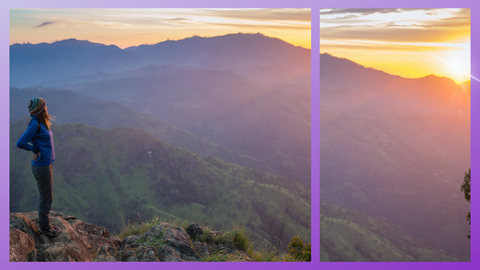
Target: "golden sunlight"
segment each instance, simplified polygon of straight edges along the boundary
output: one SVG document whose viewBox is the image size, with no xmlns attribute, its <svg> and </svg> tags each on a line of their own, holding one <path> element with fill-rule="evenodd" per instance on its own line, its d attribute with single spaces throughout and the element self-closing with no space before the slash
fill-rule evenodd
<svg viewBox="0 0 480 270">
<path fill-rule="evenodd" d="M 423 77 L 431 74 L 448 77 L 459 83 L 470 80 L 470 9 L 432 9 L 428 10 L 404 9 L 322 9 L 320 13 L 320 53 L 326 52 L 339 57 L 345 57 L 362 65 L 384 71 L 391 74 L 409 78 Z"/>
</svg>

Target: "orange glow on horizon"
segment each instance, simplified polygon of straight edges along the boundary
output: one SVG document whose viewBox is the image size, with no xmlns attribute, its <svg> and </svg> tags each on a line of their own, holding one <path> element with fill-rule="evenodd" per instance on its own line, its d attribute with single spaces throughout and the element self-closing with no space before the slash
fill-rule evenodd
<svg viewBox="0 0 480 270">
<path fill-rule="evenodd" d="M 10 9 L 10 45 L 17 43 L 48 43 L 72 38 L 110 45 L 115 45 L 123 49 L 128 47 L 146 44 L 154 44 L 168 40 L 179 40 L 194 36 L 208 37 L 219 36 L 235 33 L 261 33 L 267 36 L 277 38 L 294 45 L 310 49 L 311 36 L 310 9 L 305 9 L 112 9 Z"/>
<path fill-rule="evenodd" d="M 335 56 L 349 59 L 364 66 L 384 71 L 390 74 L 397 75 L 408 78 L 419 78 L 433 74 L 437 76 L 449 77 L 458 84 L 475 78 L 470 76 L 470 11 L 466 9 L 437 9 L 433 10 L 395 9 L 379 12 L 372 10 L 362 11 L 361 9 L 355 10 L 332 9 L 334 10 L 320 10 L 320 53 L 329 53 Z"/>
</svg>

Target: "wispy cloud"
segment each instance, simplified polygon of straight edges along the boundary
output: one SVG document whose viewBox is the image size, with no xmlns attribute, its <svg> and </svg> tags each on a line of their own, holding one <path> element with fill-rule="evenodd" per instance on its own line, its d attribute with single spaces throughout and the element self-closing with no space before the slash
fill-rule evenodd
<svg viewBox="0 0 480 270">
<path fill-rule="evenodd" d="M 164 20 L 169 21 L 186 21 L 190 19 L 185 18 L 180 18 L 176 17 L 178 18 L 166 19 Z"/>
<path fill-rule="evenodd" d="M 338 10 L 334 9 L 321 12 L 321 27 L 320 31 L 322 39 L 350 39 L 371 40 L 401 42 L 405 41 L 412 42 L 451 42 L 455 40 L 461 40 L 470 37 L 470 14 L 468 9 L 451 10 L 439 9 L 420 9 L 344 9 Z M 397 15 L 383 15 L 389 13 L 399 13 Z M 322 16 L 322 14 L 330 14 L 327 16 Z"/>
<path fill-rule="evenodd" d="M 38 28 L 53 24 L 55 22 L 52 21 L 50 22 L 45 22 L 33 27 L 34 28 Z"/>
<path fill-rule="evenodd" d="M 396 42 L 452 42 L 456 40 L 460 40 L 463 38 L 468 38 L 470 34 L 469 29 L 463 29 L 463 31 L 459 31 L 456 29 L 438 28 L 434 29 L 429 29 L 429 27 L 415 28 L 379 28 L 373 29 L 370 27 L 353 27 L 349 28 L 341 27 L 333 27 L 331 28 L 321 29 L 321 39 L 329 40 L 330 39 L 338 39 L 342 40 L 346 39 L 353 40 L 370 40 Z"/>
<path fill-rule="evenodd" d="M 227 18 L 232 18 L 248 20 L 258 20 L 264 21 L 277 20 L 286 21 L 311 22 L 311 13 L 309 9 L 252 9 L 218 10 L 215 9 L 211 10 L 205 10 L 205 15 L 211 16 L 215 16 Z"/>
<path fill-rule="evenodd" d="M 382 14 L 391 13 L 398 13 L 402 10 L 397 8 L 393 9 L 385 9 L 365 8 L 348 8 L 346 9 L 321 9 L 320 11 L 320 15 L 331 14 L 340 14 L 351 13 L 355 13 L 359 15 L 368 15 L 378 13 L 384 13 Z"/>
<path fill-rule="evenodd" d="M 306 31 L 310 31 L 311 29 L 310 25 L 292 25 L 284 24 L 286 25 L 276 24 L 267 24 L 263 25 L 251 24 L 245 25 L 245 24 L 223 23 L 204 23 L 206 24 L 214 26 L 222 26 L 232 28 L 245 29 L 243 28 L 256 29 L 284 29 L 293 30 Z"/>
<path fill-rule="evenodd" d="M 405 52 L 418 52 L 418 46 L 414 45 L 395 45 L 385 44 L 385 45 L 361 43 L 357 44 L 340 44 L 334 43 L 336 44 L 321 44 L 321 51 L 332 49 L 339 50 L 337 49 L 358 50 L 392 51 Z M 457 47 L 449 46 L 423 46 L 424 49 L 433 52 L 456 51 L 461 50 Z"/>
</svg>

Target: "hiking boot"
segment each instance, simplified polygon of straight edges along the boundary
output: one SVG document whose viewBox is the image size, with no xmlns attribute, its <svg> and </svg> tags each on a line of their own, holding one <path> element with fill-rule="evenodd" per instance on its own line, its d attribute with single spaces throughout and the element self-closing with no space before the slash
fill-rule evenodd
<svg viewBox="0 0 480 270">
<path fill-rule="evenodd" d="M 42 234 L 44 234 L 51 237 L 54 237 L 60 234 L 61 230 L 61 228 L 57 226 L 51 226 L 48 230 L 44 231 L 44 230 L 39 229 L 39 232 Z"/>
</svg>

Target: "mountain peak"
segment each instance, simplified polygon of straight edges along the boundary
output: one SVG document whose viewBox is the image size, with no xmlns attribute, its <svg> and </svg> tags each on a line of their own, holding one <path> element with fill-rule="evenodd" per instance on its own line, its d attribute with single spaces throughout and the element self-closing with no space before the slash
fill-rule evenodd
<svg viewBox="0 0 480 270">
<path fill-rule="evenodd" d="M 429 75 L 416 79 L 424 82 L 433 83 L 439 83 L 443 85 L 443 86 L 448 85 L 457 85 L 454 80 L 448 77 L 435 75 L 436 74 L 429 74 Z"/>
<path fill-rule="evenodd" d="M 176 44 L 183 43 L 183 44 L 188 43 L 201 42 L 202 44 L 207 42 L 210 44 L 214 42 L 219 43 L 231 43 L 238 44 L 239 42 L 246 43 L 252 43 L 263 44 L 270 42 L 277 44 L 281 44 L 290 46 L 295 47 L 294 45 L 275 37 L 271 37 L 258 32 L 259 33 L 245 33 L 240 32 L 236 33 L 231 33 L 223 35 L 213 36 L 212 37 L 195 35 L 181 39 L 175 40 L 171 40 L 169 39 L 152 45 L 150 44 L 145 44 L 137 46 L 133 46 L 123 49 L 126 50 L 134 50 L 147 47 L 154 46 L 162 46 L 167 44 L 176 43 Z"/>
<path fill-rule="evenodd" d="M 70 39 L 57 40 L 53 42 L 49 43 L 45 42 L 36 44 L 27 43 L 19 44 L 21 43 L 16 43 L 12 45 L 9 46 L 11 47 L 26 46 L 34 46 L 39 45 L 43 47 L 45 46 L 62 47 L 114 47 L 119 48 L 115 45 L 104 45 L 106 44 L 92 42 L 88 40 L 80 40 L 73 38 L 68 38 Z"/>
</svg>

